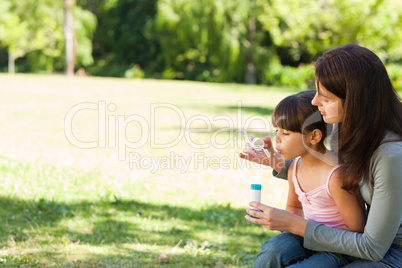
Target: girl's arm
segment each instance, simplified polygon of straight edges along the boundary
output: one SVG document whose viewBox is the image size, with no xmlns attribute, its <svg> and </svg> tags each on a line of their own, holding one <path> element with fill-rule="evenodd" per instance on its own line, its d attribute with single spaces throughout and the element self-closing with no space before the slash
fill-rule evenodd
<svg viewBox="0 0 402 268">
<path fill-rule="evenodd" d="M 357 232 L 362 233 L 364 229 L 364 209 L 361 205 L 356 195 L 357 194 L 352 194 L 341 188 L 342 184 L 341 178 L 339 177 L 338 170 L 335 170 L 332 174 L 329 183 L 329 189 L 330 193 L 334 199 L 337 206 L 344 221 L 345 221 L 345 225 L 337 227 L 339 229 Z"/>
<path fill-rule="evenodd" d="M 288 195 L 286 207 L 286 210 L 291 213 L 298 216 L 303 217 L 304 217 L 303 210 L 301 203 L 298 198 L 298 196 L 295 191 L 293 180 L 293 171 L 294 161 L 289 168 L 288 173 L 288 180 L 289 186 L 288 191 Z"/>
</svg>

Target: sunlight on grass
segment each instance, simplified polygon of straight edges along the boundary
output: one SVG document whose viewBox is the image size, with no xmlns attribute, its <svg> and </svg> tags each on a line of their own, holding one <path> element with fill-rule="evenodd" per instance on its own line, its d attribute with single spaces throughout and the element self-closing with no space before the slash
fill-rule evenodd
<svg viewBox="0 0 402 268">
<path fill-rule="evenodd" d="M 17 75 L 12 76 L 0 75 L 2 82 L 0 101 L 2 139 L 0 141 L 0 223 L 2 227 L 0 234 L 0 264 L 19 267 L 52 266 L 152 266 L 165 265 L 173 267 L 247 267 L 252 264 L 262 242 L 274 234 L 244 220 L 251 183 L 261 183 L 263 187 L 262 203 L 283 208 L 286 198 L 287 182 L 272 178 L 270 168 L 247 164 L 237 157 L 238 149 L 233 144 L 233 132 L 248 125 L 250 133 L 260 137 L 272 134 L 263 121 L 269 122 L 274 105 L 285 96 L 291 94 L 292 90 L 257 86 L 230 85 L 188 82 L 102 78 L 67 78 L 62 76 Z M 75 138 L 85 145 L 95 142 L 94 148 L 78 148 L 68 138 L 65 126 L 69 113 L 77 104 L 87 108 L 75 114 L 69 126 Z M 123 146 L 138 144 L 142 138 L 144 143 L 134 148 Z"/>
</svg>

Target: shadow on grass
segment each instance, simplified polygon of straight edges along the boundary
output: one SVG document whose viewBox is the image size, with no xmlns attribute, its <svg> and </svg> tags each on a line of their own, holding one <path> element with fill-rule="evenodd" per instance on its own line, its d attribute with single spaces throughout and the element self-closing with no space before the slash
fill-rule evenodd
<svg viewBox="0 0 402 268">
<path fill-rule="evenodd" d="M 119 253 L 102 255 L 98 261 L 91 253 L 91 260 L 79 260 L 81 264 L 88 262 L 92 263 L 113 262 L 120 259 L 128 264 L 152 263 L 157 260 L 160 252 L 138 252 L 126 245 L 155 245 L 172 248 L 176 245 L 186 253 L 176 253 L 171 256 L 170 264 L 186 260 L 187 265 L 192 263 L 194 256 L 198 256 L 196 263 L 205 265 L 210 262 L 216 263 L 217 259 L 212 255 L 205 254 L 206 250 L 214 252 L 223 252 L 228 256 L 237 255 L 236 260 L 249 259 L 257 253 L 259 243 L 269 238 L 261 229 L 247 222 L 244 218 L 245 210 L 232 208 L 228 205 L 222 205 L 208 206 L 196 209 L 181 206 L 161 205 L 143 203 L 132 200 L 115 200 L 111 202 L 102 201 L 94 202 L 83 201 L 78 203 L 64 203 L 40 199 L 36 201 L 2 197 L 0 201 L 0 247 L 10 248 L 10 244 L 31 241 L 35 236 L 38 241 L 37 245 L 53 243 L 62 243 L 63 239 L 68 238 L 69 243 L 76 243 L 99 247 L 104 246 L 114 246 L 119 247 Z M 63 254 L 49 254 L 50 258 L 58 262 L 69 262 Z M 46 241 L 49 235 L 54 238 L 50 241 Z M 120 248 L 124 254 L 120 256 Z M 43 252 L 38 255 L 47 254 Z"/>
</svg>

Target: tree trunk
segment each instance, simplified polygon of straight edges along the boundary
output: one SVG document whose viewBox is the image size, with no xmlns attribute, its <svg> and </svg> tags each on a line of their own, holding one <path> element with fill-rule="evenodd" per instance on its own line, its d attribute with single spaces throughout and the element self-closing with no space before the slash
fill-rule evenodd
<svg viewBox="0 0 402 268">
<path fill-rule="evenodd" d="M 9 53 L 8 62 L 8 73 L 10 74 L 14 74 L 15 72 L 15 59 L 16 59 L 13 53 Z"/>
<path fill-rule="evenodd" d="M 257 77 L 253 54 L 254 46 L 253 41 L 254 43 L 254 37 L 256 29 L 255 19 L 253 14 L 254 10 L 254 3 L 252 0 L 250 3 L 249 19 L 248 24 L 248 40 L 250 44 L 248 51 L 245 56 L 246 65 L 245 76 L 245 83 L 248 84 L 256 84 L 257 82 L 256 75 Z"/>
<path fill-rule="evenodd" d="M 73 18 L 71 10 L 71 8 L 73 0 L 64 0 L 65 15 L 64 20 L 64 31 L 66 43 L 65 45 L 66 53 L 66 74 L 69 76 L 73 76 L 74 74 L 75 59 L 74 46 L 74 37 Z"/>
<path fill-rule="evenodd" d="M 257 78 L 256 80 L 257 75 L 257 71 L 256 70 L 254 61 L 253 56 L 251 52 L 247 52 L 245 57 L 246 59 L 245 81 L 246 84 L 257 84 Z"/>
<path fill-rule="evenodd" d="M 28 53 L 34 50 L 34 49 L 30 47 L 25 47 L 27 48 L 16 51 L 12 52 L 8 51 L 8 73 L 10 74 L 14 74 L 15 72 L 15 62 L 18 58 L 22 57 Z"/>
</svg>

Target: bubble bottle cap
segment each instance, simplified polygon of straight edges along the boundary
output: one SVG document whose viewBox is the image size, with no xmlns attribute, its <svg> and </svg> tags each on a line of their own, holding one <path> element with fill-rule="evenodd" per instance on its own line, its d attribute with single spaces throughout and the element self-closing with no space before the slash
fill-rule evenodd
<svg viewBox="0 0 402 268">
<path fill-rule="evenodd" d="M 261 184 L 251 184 L 251 190 L 261 190 L 262 188 Z"/>
</svg>

